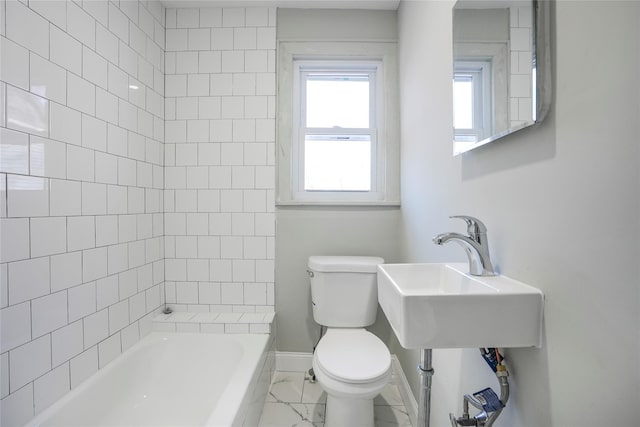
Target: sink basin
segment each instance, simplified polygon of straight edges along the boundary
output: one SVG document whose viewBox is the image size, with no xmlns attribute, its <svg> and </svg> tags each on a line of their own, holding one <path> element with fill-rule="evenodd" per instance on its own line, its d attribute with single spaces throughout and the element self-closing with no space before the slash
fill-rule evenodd
<svg viewBox="0 0 640 427">
<path fill-rule="evenodd" d="M 379 302 L 401 345 L 409 349 L 492 347 L 539 347 L 541 343 L 542 319 L 544 296 L 540 290 L 504 276 L 482 277 L 468 275 L 468 264 L 417 263 L 413 264 L 383 264 L 378 266 L 377 281 Z"/>
</svg>

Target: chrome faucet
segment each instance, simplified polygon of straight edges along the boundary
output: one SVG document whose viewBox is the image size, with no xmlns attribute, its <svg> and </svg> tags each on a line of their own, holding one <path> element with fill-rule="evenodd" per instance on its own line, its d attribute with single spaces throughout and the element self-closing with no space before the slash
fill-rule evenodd
<svg viewBox="0 0 640 427">
<path fill-rule="evenodd" d="M 458 218 L 466 221 L 468 236 L 453 232 L 440 234 L 433 238 L 433 242 L 438 245 L 442 245 L 450 241 L 455 242 L 462 246 L 469 260 L 470 275 L 481 276 L 495 276 L 496 274 L 493 268 L 490 258 L 485 225 L 481 221 L 476 218 L 468 216 L 452 216 L 449 218 Z"/>
</svg>

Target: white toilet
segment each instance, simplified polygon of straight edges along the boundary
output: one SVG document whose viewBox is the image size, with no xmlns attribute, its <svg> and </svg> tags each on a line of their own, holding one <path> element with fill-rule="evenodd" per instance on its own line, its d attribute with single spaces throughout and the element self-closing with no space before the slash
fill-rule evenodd
<svg viewBox="0 0 640 427">
<path fill-rule="evenodd" d="M 376 274 L 377 265 L 385 262 L 381 257 L 311 256 L 308 261 L 311 289 L 313 315 L 316 322 L 328 328 L 315 349 L 312 366 L 318 382 L 327 394 L 325 427 L 374 427 L 374 413 L 373 400 L 391 379 L 391 357 L 386 345 L 378 338 L 363 328 L 374 323 L 378 306 Z"/>
</svg>

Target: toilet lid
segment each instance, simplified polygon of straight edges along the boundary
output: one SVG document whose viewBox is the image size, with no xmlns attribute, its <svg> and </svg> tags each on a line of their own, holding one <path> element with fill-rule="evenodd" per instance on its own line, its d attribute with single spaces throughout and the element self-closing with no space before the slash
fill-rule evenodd
<svg viewBox="0 0 640 427">
<path fill-rule="evenodd" d="M 334 329 L 330 328 L 320 341 L 315 351 L 316 362 L 325 374 L 335 380 L 352 383 L 359 383 L 372 382 L 386 375 L 390 368 L 391 362 L 390 354 L 384 343 L 373 334 L 363 329 Z"/>
</svg>

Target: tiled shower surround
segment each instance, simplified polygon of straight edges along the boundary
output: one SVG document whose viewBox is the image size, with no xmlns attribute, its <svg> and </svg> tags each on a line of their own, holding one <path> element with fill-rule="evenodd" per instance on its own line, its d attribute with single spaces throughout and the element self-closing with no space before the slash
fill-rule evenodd
<svg viewBox="0 0 640 427">
<path fill-rule="evenodd" d="M 167 303 L 189 311 L 274 311 L 274 171 L 275 115 L 275 8 L 208 9 L 167 9 L 166 13 L 165 98 L 165 190 L 164 194 L 166 289 Z"/>
<path fill-rule="evenodd" d="M 165 10 L 157 1 L 4 1 L 0 1 L 0 284 L 0 352 L 2 412 L 1 425 L 22 424 L 110 362 L 152 329 L 152 319 L 166 300 L 179 309 L 199 311 L 273 312 L 273 175 L 275 80 L 275 10 L 263 8 Z"/>
</svg>

